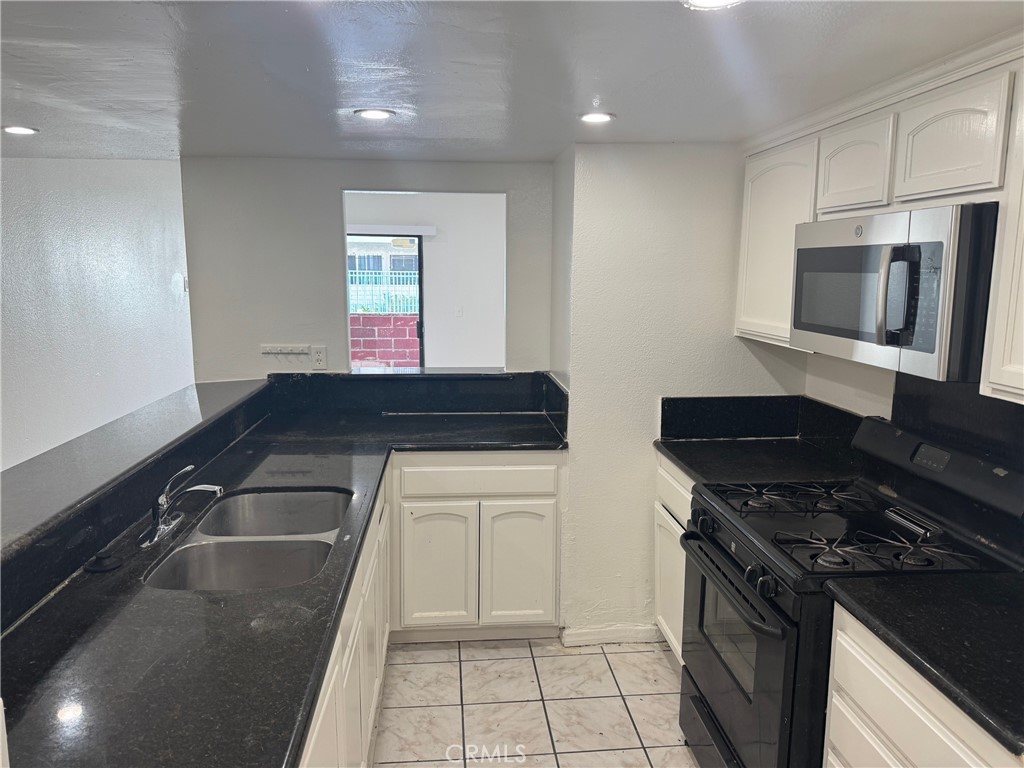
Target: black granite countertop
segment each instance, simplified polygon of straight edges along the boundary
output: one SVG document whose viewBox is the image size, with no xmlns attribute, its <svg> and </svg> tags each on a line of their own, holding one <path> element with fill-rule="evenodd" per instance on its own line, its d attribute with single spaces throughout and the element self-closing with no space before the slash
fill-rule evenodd
<svg viewBox="0 0 1024 768">
<path fill-rule="evenodd" d="M 4 471 L 0 474 L 1 502 L 3 509 L 2 551 L 6 559 L 41 536 L 39 529 L 56 526 L 62 514 L 72 514 L 76 504 L 103 491 L 158 452 L 167 452 L 172 445 L 182 442 L 203 426 L 268 385 L 266 379 L 202 383 L 191 385 Z"/>
<path fill-rule="evenodd" d="M 828 581 L 825 589 L 835 600 L 894 649 L 897 653 L 1016 756 L 1024 755 L 1024 595 L 1024 573 L 952 573 L 948 574 L 918 574 L 909 578 L 904 574 Z"/>
<path fill-rule="evenodd" d="M 859 461 L 847 438 L 816 437 L 812 438 L 785 437 L 777 438 L 655 440 L 655 447 L 697 482 L 803 482 L 837 480 L 858 476 L 860 469 Z"/>
<path fill-rule="evenodd" d="M 296 763 L 388 453 L 395 449 L 438 450 L 561 449 L 566 442 L 545 414 L 368 416 L 274 414 L 196 474 L 193 481 L 220 484 L 228 490 L 250 487 L 338 486 L 354 492 L 354 499 L 325 567 L 313 580 L 292 587 L 243 593 L 162 590 L 143 585 L 142 578 L 153 563 L 190 533 L 209 502 L 198 495 L 184 497 L 180 507 L 187 516 L 179 534 L 148 551 L 138 550 L 135 539 L 147 523 L 142 519 L 112 544 L 113 553 L 126 559 L 122 568 L 105 574 L 77 573 L 66 586 L 2 636 L 2 696 L 6 710 L 9 747 L 12 765 L 79 766 L 282 766 Z"/>
</svg>

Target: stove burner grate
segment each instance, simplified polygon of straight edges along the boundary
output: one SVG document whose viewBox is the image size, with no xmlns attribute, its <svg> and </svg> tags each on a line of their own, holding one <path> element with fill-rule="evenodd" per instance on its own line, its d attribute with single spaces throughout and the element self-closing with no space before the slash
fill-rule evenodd
<svg viewBox="0 0 1024 768">
<path fill-rule="evenodd" d="M 867 532 L 859 532 L 854 536 L 862 547 L 865 554 L 882 562 L 890 562 L 895 569 L 905 569 L 922 570 L 932 568 L 945 568 L 970 569 L 979 567 L 980 561 L 978 557 L 953 550 L 948 544 L 935 541 L 939 533 L 933 530 L 920 535 L 913 541 L 891 530 L 888 538 Z"/>
</svg>

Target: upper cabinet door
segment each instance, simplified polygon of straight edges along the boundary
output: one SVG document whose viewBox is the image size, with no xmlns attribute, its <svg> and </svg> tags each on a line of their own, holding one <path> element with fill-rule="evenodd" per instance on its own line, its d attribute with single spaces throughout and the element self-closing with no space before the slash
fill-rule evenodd
<svg viewBox="0 0 1024 768">
<path fill-rule="evenodd" d="M 736 319 L 736 334 L 788 346 L 791 321 L 795 238 L 795 225 L 812 221 L 815 213 L 817 138 L 790 144 L 749 158 L 746 167 Z"/>
<path fill-rule="evenodd" d="M 899 112 L 897 132 L 894 193 L 897 200 L 902 200 L 998 187 L 1002 184 L 1006 148 L 1012 72 L 999 72 L 976 76 L 913 100 Z"/>
<path fill-rule="evenodd" d="M 819 149 L 817 207 L 819 211 L 865 207 L 888 204 L 889 200 L 890 176 L 895 119 L 895 114 L 889 114 L 821 137 Z"/>
<path fill-rule="evenodd" d="M 1006 212 L 1008 216 L 1005 241 L 1002 249 L 997 253 L 990 299 L 993 303 L 987 326 L 988 346 L 981 393 L 1024 404 L 1024 189 L 1022 189 L 1015 207 L 1009 205 Z M 1011 227 L 1012 217 L 1016 217 L 1016 225 Z"/>
<path fill-rule="evenodd" d="M 476 624 L 478 616 L 478 585 L 479 519 L 478 502 L 437 502 L 405 503 L 401 505 L 402 552 L 401 557 L 402 614 L 404 626 L 459 624 Z"/>
<path fill-rule="evenodd" d="M 556 619 L 556 504 L 554 500 L 508 502 L 481 502 L 480 592 L 480 624 L 554 623 Z"/>
</svg>

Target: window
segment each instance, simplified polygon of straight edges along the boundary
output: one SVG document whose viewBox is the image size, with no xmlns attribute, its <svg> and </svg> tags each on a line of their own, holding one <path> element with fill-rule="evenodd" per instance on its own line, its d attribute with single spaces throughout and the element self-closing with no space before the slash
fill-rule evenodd
<svg viewBox="0 0 1024 768">
<path fill-rule="evenodd" d="M 390 270 L 393 272 L 403 271 L 404 272 L 418 272 L 418 257 L 415 253 L 410 255 L 391 255 L 390 260 Z"/>
<path fill-rule="evenodd" d="M 382 254 L 348 254 L 348 269 L 350 272 L 355 271 L 376 271 L 378 272 L 382 270 Z"/>
</svg>

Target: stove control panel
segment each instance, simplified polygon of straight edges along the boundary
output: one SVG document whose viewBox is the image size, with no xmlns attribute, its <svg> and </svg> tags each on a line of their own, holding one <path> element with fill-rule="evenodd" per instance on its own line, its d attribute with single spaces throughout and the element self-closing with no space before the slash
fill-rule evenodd
<svg viewBox="0 0 1024 768">
<path fill-rule="evenodd" d="M 950 461 L 951 455 L 950 453 L 924 443 L 921 443 L 917 448 L 912 458 L 914 464 L 936 472 L 942 472 Z"/>
</svg>

